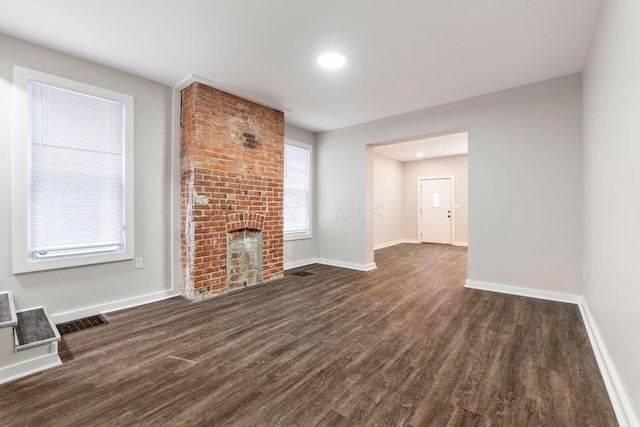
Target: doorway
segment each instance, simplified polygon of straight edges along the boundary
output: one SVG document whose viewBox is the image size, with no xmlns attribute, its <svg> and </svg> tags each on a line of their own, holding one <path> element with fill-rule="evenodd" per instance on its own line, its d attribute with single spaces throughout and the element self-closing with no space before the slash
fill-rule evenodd
<svg viewBox="0 0 640 427">
<path fill-rule="evenodd" d="M 418 214 L 419 222 L 419 230 L 420 242 L 425 243 L 430 243 L 451 244 L 454 242 L 455 230 L 455 210 L 453 210 L 455 194 L 455 180 L 454 176 L 437 176 L 433 177 L 419 177 L 419 210 Z"/>
<path fill-rule="evenodd" d="M 371 223 L 370 236 L 375 250 L 406 243 L 417 244 L 424 242 L 438 242 L 455 246 L 468 246 L 468 148 L 469 138 L 466 130 L 408 139 L 404 141 L 395 141 L 368 147 L 368 161 L 371 196 Z M 421 216 L 421 210 L 426 211 L 422 206 L 422 199 L 430 201 L 429 210 L 433 210 L 433 219 L 437 219 L 437 214 L 444 212 L 445 216 L 440 216 L 441 226 L 435 228 L 437 236 L 431 234 L 433 227 L 428 225 L 430 220 Z M 448 178 L 444 181 L 435 181 L 431 184 L 445 184 L 445 189 L 429 188 L 430 184 L 423 190 L 431 192 L 423 197 L 420 185 L 422 179 L 439 179 Z M 434 196 L 436 204 L 441 208 L 433 209 Z M 446 183 L 450 183 L 448 192 Z"/>
</svg>

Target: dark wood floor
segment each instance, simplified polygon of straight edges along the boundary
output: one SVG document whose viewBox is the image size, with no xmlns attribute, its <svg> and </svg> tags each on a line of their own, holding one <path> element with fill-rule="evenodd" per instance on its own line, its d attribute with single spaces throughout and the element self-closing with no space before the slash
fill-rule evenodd
<svg viewBox="0 0 640 427">
<path fill-rule="evenodd" d="M 376 251 L 377 270 L 366 273 L 318 265 L 301 269 L 315 274 L 302 277 L 293 276 L 196 304 L 178 298 L 106 315 L 111 324 L 63 336 L 60 367 L 0 387 L 0 425 L 200 425 L 243 426 L 264 425 L 303 426 L 403 425 L 420 426 L 471 425 L 526 426 L 609 426 L 617 424 L 576 306 L 463 288 L 467 256 L 465 248 L 425 244 L 398 246 Z"/>
</svg>

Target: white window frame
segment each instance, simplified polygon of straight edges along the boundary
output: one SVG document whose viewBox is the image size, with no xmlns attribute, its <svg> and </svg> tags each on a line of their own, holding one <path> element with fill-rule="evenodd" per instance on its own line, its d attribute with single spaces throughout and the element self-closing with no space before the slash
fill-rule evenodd
<svg viewBox="0 0 640 427">
<path fill-rule="evenodd" d="M 313 188 L 313 149 L 312 145 L 307 144 L 292 140 L 285 139 L 285 145 L 290 145 L 308 150 L 309 154 L 309 165 L 308 169 L 309 173 L 308 180 L 309 178 L 309 191 L 308 195 L 309 199 L 308 203 L 309 209 L 309 230 L 305 232 L 284 232 L 284 241 L 288 241 L 308 239 L 312 239 L 313 219 L 313 194 L 312 196 Z M 284 166 L 286 169 L 286 160 Z M 283 198 L 284 196 L 284 188 L 283 190 Z M 284 199 L 283 201 L 283 207 L 284 205 Z"/>
<path fill-rule="evenodd" d="M 13 153 L 13 232 L 12 236 L 13 250 L 13 273 L 23 273 L 134 259 L 134 184 L 133 180 L 134 100 L 133 96 L 15 65 L 13 69 L 14 106 Z M 124 103 L 124 185 L 124 219 L 125 223 L 124 246 L 122 250 L 117 252 L 74 255 L 46 258 L 34 258 L 28 254 L 28 240 L 30 223 L 29 212 L 29 185 L 30 179 L 28 90 L 29 82 L 35 82 L 102 98 L 118 101 Z"/>
</svg>

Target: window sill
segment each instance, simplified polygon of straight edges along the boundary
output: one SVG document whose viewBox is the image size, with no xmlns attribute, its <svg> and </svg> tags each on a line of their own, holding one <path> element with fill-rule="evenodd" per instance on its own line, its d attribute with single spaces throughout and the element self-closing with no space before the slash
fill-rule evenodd
<svg viewBox="0 0 640 427">
<path fill-rule="evenodd" d="M 312 238 L 311 232 L 301 232 L 299 233 L 290 233 L 284 234 L 284 241 L 307 240 Z"/>
<path fill-rule="evenodd" d="M 112 254 L 88 255 L 54 259 L 43 259 L 35 261 L 31 261 L 26 259 L 20 260 L 16 260 L 13 270 L 14 274 L 26 273 L 76 267 L 113 262 L 130 260 L 133 259 L 133 255 L 127 252 Z"/>
</svg>

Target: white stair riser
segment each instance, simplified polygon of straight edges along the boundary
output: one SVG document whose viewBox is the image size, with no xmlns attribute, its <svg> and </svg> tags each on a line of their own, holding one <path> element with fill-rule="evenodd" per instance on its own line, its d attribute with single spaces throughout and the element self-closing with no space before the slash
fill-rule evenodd
<svg viewBox="0 0 640 427">
<path fill-rule="evenodd" d="M 28 360 L 51 354 L 57 354 L 58 342 L 46 343 L 42 345 L 36 346 L 19 351 L 16 350 L 14 346 L 14 335 L 13 328 L 2 328 L 0 331 L 0 368 L 13 365 L 24 362 Z"/>
<path fill-rule="evenodd" d="M 19 379 L 24 377 L 62 364 L 56 350 L 53 350 L 52 347 L 57 347 L 57 343 L 51 343 L 43 347 L 50 347 L 50 353 L 33 358 L 8 366 L 0 367 L 0 384 L 2 384 Z"/>
<path fill-rule="evenodd" d="M 58 355 L 58 343 L 60 337 L 56 328 L 46 310 L 42 307 L 55 335 L 52 339 L 24 346 L 19 350 L 16 348 L 17 340 L 15 329 L 13 325 L 8 325 L 0 327 L 0 384 L 15 380 L 23 377 L 62 364 Z M 12 315 L 12 320 L 17 318 L 11 294 L 9 293 L 10 303 Z"/>
<path fill-rule="evenodd" d="M 12 363 L 13 353 L 15 353 L 14 338 L 14 329 L 12 326 L 0 328 L 0 367 L 6 366 Z"/>
</svg>

